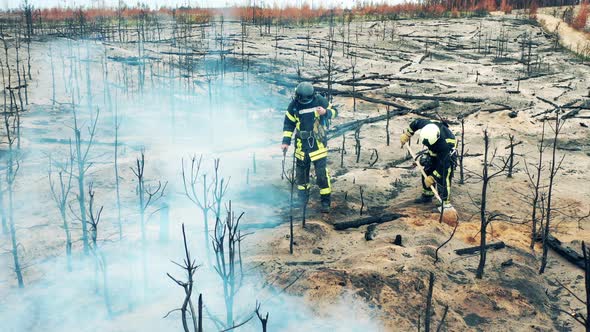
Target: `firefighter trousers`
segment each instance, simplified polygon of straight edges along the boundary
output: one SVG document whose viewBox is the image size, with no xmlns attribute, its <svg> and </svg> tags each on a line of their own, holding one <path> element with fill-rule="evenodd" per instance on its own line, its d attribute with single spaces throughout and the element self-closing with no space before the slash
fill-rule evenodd
<svg viewBox="0 0 590 332">
<path fill-rule="evenodd" d="M 311 187 L 310 182 L 310 175 L 311 165 L 313 162 L 316 175 L 316 182 L 320 190 L 320 194 L 322 202 L 329 203 L 331 194 L 331 182 L 328 169 L 327 168 L 327 157 L 316 160 L 312 162 L 308 153 L 306 153 L 302 161 L 299 157 L 296 161 L 296 182 L 299 190 L 302 196 L 306 196 Z"/>
</svg>

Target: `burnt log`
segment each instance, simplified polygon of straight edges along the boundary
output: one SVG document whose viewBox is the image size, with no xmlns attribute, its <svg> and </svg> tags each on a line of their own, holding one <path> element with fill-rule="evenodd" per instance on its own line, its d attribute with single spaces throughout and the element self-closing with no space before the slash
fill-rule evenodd
<svg viewBox="0 0 590 332">
<path fill-rule="evenodd" d="M 285 263 L 285 265 L 290 266 L 307 266 L 322 265 L 326 263 L 325 261 L 289 261 Z"/>
<path fill-rule="evenodd" d="M 385 93 L 384 96 L 391 98 L 399 98 L 409 100 L 427 100 L 448 101 L 452 101 L 468 103 L 476 103 L 483 102 L 486 100 L 483 98 L 471 97 L 449 96 L 444 96 L 438 95 L 440 96 L 426 95 L 414 95 L 399 93 Z"/>
<path fill-rule="evenodd" d="M 357 120 L 348 122 L 334 126 L 328 131 L 327 138 L 333 138 L 339 136 L 348 131 L 355 130 L 357 129 L 359 125 L 363 125 L 377 122 L 385 120 L 389 117 L 399 115 L 404 115 L 410 113 L 407 111 L 390 111 L 389 114 L 385 114 L 373 117 L 369 117 L 361 120 Z"/>
<path fill-rule="evenodd" d="M 401 110 L 408 110 L 412 111 L 413 109 L 409 107 L 402 104 L 390 101 L 369 97 L 362 94 L 357 91 L 354 93 L 351 91 L 340 90 L 334 89 L 330 89 L 322 87 L 315 87 L 315 90 L 322 93 L 329 93 L 333 96 L 352 97 L 372 103 L 384 105 L 394 107 Z M 296 86 L 298 83 L 286 81 L 282 79 L 277 77 L 273 78 L 266 77 L 263 79 L 268 82 L 276 85 L 283 86 L 291 88 Z"/>
<path fill-rule="evenodd" d="M 406 216 L 406 215 L 395 213 L 390 213 L 379 216 L 372 216 L 353 220 L 336 223 L 333 225 L 336 230 L 344 230 L 352 228 L 357 228 L 366 225 L 375 224 L 379 224 L 395 220 Z"/>
<path fill-rule="evenodd" d="M 457 255 L 463 255 L 474 254 L 479 252 L 481 248 L 481 246 L 473 246 L 475 247 L 471 247 L 454 250 Z M 501 241 L 501 242 L 492 243 L 488 244 L 485 246 L 485 250 L 496 249 L 501 249 L 506 247 L 505 243 Z"/>
<path fill-rule="evenodd" d="M 569 247 L 564 245 L 561 241 L 552 235 L 548 235 L 546 240 L 548 247 L 554 250 L 558 254 L 569 262 L 583 269 L 585 268 L 584 263 L 584 259 L 582 255 L 575 250 Z M 537 242 L 542 242 L 543 240 L 542 234 L 537 237 Z"/>
</svg>

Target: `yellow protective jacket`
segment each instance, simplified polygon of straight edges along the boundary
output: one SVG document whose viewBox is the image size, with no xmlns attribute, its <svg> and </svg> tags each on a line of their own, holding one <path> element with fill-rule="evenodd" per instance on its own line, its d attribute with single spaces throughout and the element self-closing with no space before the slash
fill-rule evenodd
<svg viewBox="0 0 590 332">
<path fill-rule="evenodd" d="M 317 93 L 309 104 L 301 104 L 296 100 L 292 100 L 288 107 L 285 116 L 283 130 L 283 144 L 290 145 L 293 136 L 295 135 L 296 141 L 296 147 L 295 156 L 300 160 L 304 160 L 307 153 L 312 161 L 315 161 L 327 157 L 326 137 L 318 137 L 317 128 L 314 132 L 314 125 L 323 127 L 324 129 L 329 119 L 333 119 L 337 116 L 338 112 L 327 99 Z M 317 111 L 317 107 L 323 107 L 327 111 L 325 115 L 320 116 Z"/>
</svg>

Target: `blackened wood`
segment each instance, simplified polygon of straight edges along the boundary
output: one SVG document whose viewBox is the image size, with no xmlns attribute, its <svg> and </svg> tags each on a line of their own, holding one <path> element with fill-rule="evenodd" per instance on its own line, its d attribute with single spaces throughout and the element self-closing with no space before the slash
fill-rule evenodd
<svg viewBox="0 0 590 332">
<path fill-rule="evenodd" d="M 564 258 L 571 263 L 583 269 L 584 269 L 584 260 L 583 256 L 573 249 L 569 247 L 564 245 L 561 241 L 552 235 L 548 235 L 547 239 L 547 243 L 548 247 L 554 250 L 558 254 Z M 542 242 L 542 237 L 540 234 L 537 238 L 537 242 Z"/>
<path fill-rule="evenodd" d="M 402 214 L 396 213 L 390 213 L 379 216 L 373 216 L 347 221 L 336 223 L 334 225 L 335 230 L 343 230 L 351 228 L 357 228 L 364 225 L 375 224 L 379 224 L 395 220 L 407 216 Z"/>
<path fill-rule="evenodd" d="M 456 101 L 460 102 L 473 103 L 483 102 L 486 100 L 483 98 L 471 97 L 449 96 L 440 96 L 418 95 L 414 95 L 398 93 L 385 93 L 384 96 L 391 98 L 398 98 L 412 100 L 426 100 L 449 101 Z"/>
<path fill-rule="evenodd" d="M 474 254 L 480 251 L 481 247 L 479 246 L 473 246 L 475 247 L 471 247 L 454 250 L 457 255 L 461 255 Z M 506 247 L 504 246 L 506 246 L 504 242 L 499 242 L 495 243 L 492 243 L 485 246 L 486 250 L 493 249 L 501 249 Z"/>
</svg>

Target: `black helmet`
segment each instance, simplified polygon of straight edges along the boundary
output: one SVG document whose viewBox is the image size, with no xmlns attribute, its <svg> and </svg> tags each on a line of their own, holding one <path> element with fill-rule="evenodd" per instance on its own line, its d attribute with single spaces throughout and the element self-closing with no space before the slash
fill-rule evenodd
<svg viewBox="0 0 590 332">
<path fill-rule="evenodd" d="M 298 85 L 295 91 L 295 97 L 298 102 L 302 104 L 307 104 L 313 101 L 314 95 L 314 88 L 312 84 L 307 82 L 303 82 L 299 84 Z"/>
</svg>

